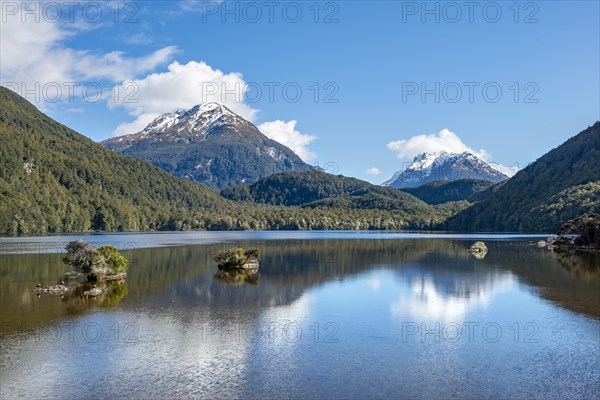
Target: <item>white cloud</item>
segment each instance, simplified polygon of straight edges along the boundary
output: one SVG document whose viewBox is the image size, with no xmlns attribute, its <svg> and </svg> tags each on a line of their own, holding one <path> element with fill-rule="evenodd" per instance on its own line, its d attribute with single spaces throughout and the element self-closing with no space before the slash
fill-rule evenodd
<svg viewBox="0 0 600 400">
<path fill-rule="evenodd" d="M 227 74 L 202 62 L 192 61 L 184 65 L 176 61 L 168 66 L 167 71 L 150 74 L 142 78 L 128 82 L 131 90 L 124 88 L 122 91 L 132 93 L 130 101 L 122 101 L 117 104 L 126 108 L 136 119 L 132 122 L 119 125 L 113 134 L 118 135 L 138 132 L 155 118 L 164 113 L 171 112 L 181 109 L 187 109 L 204 102 L 216 102 L 223 103 L 234 112 L 253 122 L 258 111 L 243 103 L 244 95 L 247 86 L 240 73 L 231 73 Z"/>
<path fill-rule="evenodd" d="M 3 22 L 0 34 L 0 80 L 5 86 L 14 87 L 16 83 L 22 93 L 22 88 L 33 89 L 38 85 L 42 88 L 49 83 L 56 84 L 65 90 L 61 100 L 69 100 L 68 87 L 72 81 L 80 85 L 101 80 L 109 80 L 108 86 L 115 82 L 131 79 L 140 74 L 146 73 L 167 62 L 178 51 L 174 45 L 159 49 L 152 53 L 141 57 L 127 57 L 123 52 L 117 51 L 99 53 L 84 49 L 76 49 L 66 45 L 66 40 L 74 36 L 80 31 L 90 29 L 87 25 L 76 21 L 70 24 L 49 21 L 45 18 L 41 18 L 36 22 L 34 17 L 22 19 L 19 12 L 12 15 L 3 15 Z M 35 96 L 28 96 L 29 100 L 36 101 Z M 44 97 L 40 96 L 39 100 L 43 103 Z"/>
<path fill-rule="evenodd" d="M 201 1 L 195 0 L 183 0 L 179 2 L 179 7 L 181 11 L 188 12 L 197 12 L 201 13 L 208 12 L 214 12 L 217 5 L 221 4 L 225 0 L 199 0 Z"/>
<path fill-rule="evenodd" d="M 81 99 L 84 85 L 92 83 L 101 87 L 103 98 L 111 109 L 116 106 L 124 107 L 134 119 L 119 125 L 113 133 L 117 135 L 139 132 L 156 117 L 164 113 L 189 108 L 203 102 L 219 102 L 251 122 L 255 121 L 258 110 L 245 103 L 244 96 L 248 87 L 240 72 L 225 73 L 201 61 L 193 61 L 183 64 L 172 60 L 178 49 L 174 46 L 163 47 L 151 53 L 137 57 L 130 57 L 120 51 L 99 52 L 86 49 L 70 47 L 67 41 L 83 31 L 105 28 L 103 23 L 91 24 L 78 19 L 70 23 L 50 21 L 44 18 L 26 18 L 23 23 L 19 12 L 12 15 L 2 15 L 3 22 L 0 26 L 0 83 L 24 96 L 44 110 L 51 105 L 51 101 L 44 97 L 44 86 L 50 84 L 52 89 L 59 87 L 60 96 L 55 95 L 56 90 L 49 90 L 53 101 L 70 101 Z M 309 159 L 315 156 L 307 147 L 316 137 L 295 131 L 296 121 L 278 121 L 263 123 L 264 133 L 295 151 L 302 158 Z M 182 10 L 198 6 L 197 2 L 185 1 L 179 4 Z M 149 37 L 138 33 L 131 40 L 142 42 L 149 41 Z M 170 62 L 166 71 L 154 72 L 157 68 Z M 28 92 L 31 88 L 35 91 L 34 95 Z M 122 83 L 115 89 L 116 82 Z M 95 98 L 93 89 L 90 97 Z M 117 99 L 114 91 L 119 90 Z"/>
<path fill-rule="evenodd" d="M 131 102 L 111 103 L 111 107 L 118 105 L 126 108 L 135 119 L 131 122 L 122 123 L 114 131 L 115 136 L 139 132 L 145 128 L 151 121 L 163 113 L 175 111 L 181 109 L 188 109 L 198 104 L 206 102 L 216 102 L 224 104 L 233 111 L 249 121 L 254 122 L 259 111 L 253 108 L 244 102 L 245 93 L 248 87 L 241 73 L 234 72 L 226 73 L 212 67 L 204 62 L 191 61 L 184 65 L 175 61 L 168 66 L 167 71 L 153 73 L 139 79 L 127 83 L 136 89 Z M 264 123 L 258 126 L 259 130 L 270 138 L 288 147 L 306 161 L 316 156 L 308 147 L 317 137 L 296 130 L 297 120 L 286 121 L 277 120 Z"/>
<path fill-rule="evenodd" d="M 408 139 L 395 141 L 388 143 L 387 148 L 396 152 L 399 159 L 408 159 L 412 160 L 415 156 L 427 152 L 436 152 L 445 151 L 451 153 L 457 153 L 468 152 L 473 154 L 485 161 L 492 167 L 511 178 L 519 169 L 518 163 L 511 166 L 504 165 L 494 162 L 490 162 L 491 154 L 484 149 L 475 150 L 464 143 L 457 134 L 447 129 L 443 129 L 437 134 L 432 134 L 428 135 L 424 134 L 414 136 Z"/>
<path fill-rule="evenodd" d="M 138 45 L 152 44 L 155 40 L 154 37 L 150 36 L 143 32 L 139 32 L 133 35 L 122 35 L 122 39 L 124 43 Z"/>
<path fill-rule="evenodd" d="M 315 154 L 308 149 L 308 145 L 317 137 L 309 134 L 304 134 L 296 130 L 297 121 L 293 120 L 288 122 L 278 120 L 270 122 L 266 122 L 258 126 L 259 130 L 268 137 L 283 144 L 292 150 L 301 158 L 306 161 L 315 157 Z"/>
<path fill-rule="evenodd" d="M 490 160 L 490 155 L 484 148 L 477 151 L 469 147 L 454 133 L 447 129 L 444 129 L 437 134 L 423 135 L 414 136 L 408 139 L 395 141 L 388 143 L 387 147 L 391 150 L 397 152 L 398 159 L 413 159 L 416 155 L 428 152 L 436 152 L 445 151 L 451 153 L 455 153 L 470 152 L 485 161 Z"/>
<path fill-rule="evenodd" d="M 136 119 L 131 122 L 126 122 L 119 124 L 113 133 L 114 136 L 120 136 L 128 134 L 135 133 L 142 131 L 147 125 L 161 114 L 144 114 L 139 115 Z"/>
<path fill-rule="evenodd" d="M 368 175 L 379 175 L 381 172 L 382 171 L 378 168 L 376 167 L 372 167 L 368 169 L 364 172 Z"/>
</svg>

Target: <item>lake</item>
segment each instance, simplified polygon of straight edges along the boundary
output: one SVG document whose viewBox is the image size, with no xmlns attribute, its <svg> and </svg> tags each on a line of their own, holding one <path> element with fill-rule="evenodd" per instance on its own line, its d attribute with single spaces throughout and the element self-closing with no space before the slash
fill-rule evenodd
<svg viewBox="0 0 600 400">
<path fill-rule="evenodd" d="M 460 235 L 365 232 L 198 232 L 182 233 L 52 235 L 36 237 L 0 238 L 1 398 L 131 398 L 156 399 L 184 397 L 211 398 L 498 398 L 506 399 L 597 398 L 600 391 L 600 254 L 559 254 L 528 244 L 540 238 L 533 235 Z M 131 260 L 127 280 L 106 285 L 104 294 L 93 299 L 73 290 L 64 295 L 36 294 L 31 290 L 39 283 L 46 285 L 59 283 L 67 270 L 60 253 L 67 241 L 79 238 L 98 245 L 115 244 Z M 212 258 L 216 251 L 235 246 L 256 247 L 262 252 L 258 275 L 220 274 Z M 466 252 L 475 240 L 484 240 L 489 250 L 483 259 Z"/>
</svg>

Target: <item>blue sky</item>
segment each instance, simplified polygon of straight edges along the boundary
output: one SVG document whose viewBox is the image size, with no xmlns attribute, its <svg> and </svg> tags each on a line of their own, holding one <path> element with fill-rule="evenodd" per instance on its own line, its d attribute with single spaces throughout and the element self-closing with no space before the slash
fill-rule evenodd
<svg viewBox="0 0 600 400">
<path fill-rule="evenodd" d="M 71 8 L 59 2 L 54 8 L 28 3 L 29 14 L 23 11 L 21 2 L 2 1 L 0 77 L 4 86 L 30 89 L 28 98 L 54 118 L 97 141 L 122 133 L 138 131 L 151 117 L 208 100 L 223 99 L 230 108 L 255 122 L 272 136 L 293 148 L 311 164 L 326 165 L 332 171 L 381 183 L 421 150 L 471 150 L 492 162 L 523 167 L 600 118 L 600 10 L 598 1 L 488 2 L 398 2 L 386 1 L 300 2 L 195 2 L 191 1 L 85 2 Z M 82 88 L 104 88 L 100 100 L 82 96 Z M 68 95 L 68 82 L 77 82 L 72 97 Z M 115 84 L 121 97 L 114 104 Z M 51 96 L 56 87 L 61 88 L 60 96 Z M 237 90 L 225 96 L 220 89 Z M 134 102 L 123 103 L 127 93 Z M 454 134 L 438 134 L 446 129 Z M 62 18 L 54 18 L 58 9 Z"/>
</svg>

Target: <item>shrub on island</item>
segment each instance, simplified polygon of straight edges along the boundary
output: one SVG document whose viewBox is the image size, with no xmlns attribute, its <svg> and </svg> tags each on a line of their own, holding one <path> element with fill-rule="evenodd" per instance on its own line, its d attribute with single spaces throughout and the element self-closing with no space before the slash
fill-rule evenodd
<svg viewBox="0 0 600 400">
<path fill-rule="evenodd" d="M 79 240 L 69 242 L 66 247 L 67 254 L 63 259 L 64 262 L 72 267 L 75 272 L 86 275 L 89 281 L 102 280 L 120 279 L 125 277 L 128 266 L 128 260 L 113 246 L 108 245 L 97 248 L 92 247 L 87 243 Z"/>
<path fill-rule="evenodd" d="M 258 262 L 260 257 L 258 249 L 254 248 L 250 249 L 238 248 L 233 248 L 217 252 L 213 258 L 218 264 L 219 268 L 258 268 Z"/>
</svg>

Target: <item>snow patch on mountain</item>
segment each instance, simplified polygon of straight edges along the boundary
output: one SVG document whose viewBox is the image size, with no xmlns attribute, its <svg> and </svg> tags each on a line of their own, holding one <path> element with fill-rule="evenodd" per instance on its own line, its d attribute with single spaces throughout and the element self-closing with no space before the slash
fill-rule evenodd
<svg viewBox="0 0 600 400">
<path fill-rule="evenodd" d="M 173 113 L 167 113 L 160 116 L 150 123 L 142 132 L 142 134 L 153 134 L 174 131 L 181 133 L 192 133 L 201 134 L 205 132 L 216 125 L 223 125 L 228 124 L 235 127 L 245 125 L 246 121 L 223 105 L 216 103 L 206 103 L 197 105 L 188 110 L 180 110 Z"/>
</svg>

